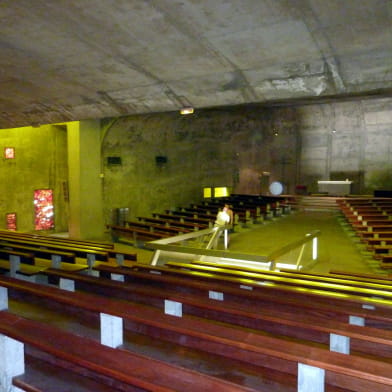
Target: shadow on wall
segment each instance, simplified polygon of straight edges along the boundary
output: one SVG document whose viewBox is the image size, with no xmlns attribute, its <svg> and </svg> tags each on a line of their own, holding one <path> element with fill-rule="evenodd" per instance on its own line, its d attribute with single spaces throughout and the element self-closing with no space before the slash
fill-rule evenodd
<svg viewBox="0 0 392 392">
<path fill-rule="evenodd" d="M 260 173 L 253 168 L 242 168 L 240 171 L 239 182 L 236 186 L 235 193 L 246 194 L 258 194 L 263 193 L 260 183 Z"/>
<path fill-rule="evenodd" d="M 375 190 L 392 190 L 392 166 L 386 168 L 382 170 L 373 171 L 369 173 L 368 178 L 366 182 L 366 193 L 371 193 Z"/>
</svg>

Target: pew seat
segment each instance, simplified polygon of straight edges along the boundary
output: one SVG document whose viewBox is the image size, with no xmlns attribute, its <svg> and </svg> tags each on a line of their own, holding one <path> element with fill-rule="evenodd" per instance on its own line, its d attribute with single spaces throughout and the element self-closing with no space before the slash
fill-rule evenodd
<svg viewBox="0 0 392 392">
<path fill-rule="evenodd" d="M 221 390 L 233 392 L 242 391 L 255 391 L 254 389 L 248 388 L 189 370 L 146 356 L 121 349 L 117 349 L 105 346 L 89 338 L 80 336 L 40 322 L 27 319 L 5 311 L 0 311 L 0 333 L 19 341 L 55 358 L 62 360 L 63 366 L 67 366 L 69 371 L 77 371 L 87 373 L 89 377 L 96 377 L 102 382 L 126 390 L 130 388 L 159 392 L 190 391 L 198 392 L 203 391 L 210 392 Z"/>
<path fill-rule="evenodd" d="M 258 309 L 251 305 L 244 303 L 240 305 L 217 300 L 194 294 L 179 293 L 175 290 L 164 290 L 135 282 L 131 284 L 96 277 L 58 271 L 52 269 L 45 272 L 52 278 L 58 278 L 51 282 L 58 284 L 59 277 L 75 281 L 75 286 L 77 290 L 128 300 L 164 309 L 165 300 L 175 301 L 184 305 L 184 313 L 195 316 L 264 331 L 295 339 L 317 343 L 328 343 L 330 333 L 350 337 L 353 342 L 353 350 L 359 355 L 363 354 L 367 356 L 384 357 L 392 357 L 392 331 L 366 327 L 360 327 L 332 320 L 327 321 L 315 315 L 306 313 L 290 313 L 276 309 L 271 309 L 266 313 L 262 312 L 262 307 Z M 102 271 L 116 274 L 121 273 L 122 268 L 104 265 Z"/>
<path fill-rule="evenodd" d="M 322 368 L 327 372 L 325 381 L 333 386 L 359 392 L 374 390 L 385 392 L 392 386 L 392 377 L 390 373 L 390 362 L 370 359 L 351 355 L 349 362 L 346 355 L 325 350 L 314 346 L 312 347 L 280 338 L 267 336 L 240 329 L 234 329 L 225 325 L 206 322 L 199 319 L 161 315 L 156 311 L 138 306 L 125 304 L 102 298 L 93 300 L 94 296 L 78 293 L 69 293 L 62 301 L 75 306 L 98 311 L 103 305 L 106 312 L 140 324 L 137 328 L 138 332 L 155 334 L 152 329 L 156 329 L 159 336 L 214 353 L 234 358 L 256 366 L 266 366 L 276 370 L 284 371 L 291 375 L 297 375 L 299 363 Z M 78 365 L 107 375 L 114 363 L 118 375 L 121 371 L 121 381 L 130 383 L 143 380 L 145 383 L 151 369 L 157 382 L 162 382 L 161 375 L 176 371 L 167 367 L 160 373 L 162 366 L 149 360 L 143 366 L 139 363 L 137 367 L 142 373 L 133 371 L 129 366 L 135 363 L 135 357 L 128 352 L 101 347 L 98 352 L 97 345 L 85 338 L 69 334 L 52 327 L 11 315 L 7 312 L 0 312 L 0 332 L 25 343 L 46 350 L 50 353 L 67 359 L 71 356 L 78 359 Z M 221 386 L 214 378 L 214 387 L 218 390 L 232 391 L 250 390 L 235 384 L 231 390 L 229 385 Z M 173 390 L 211 391 L 192 380 L 193 389 L 189 388 Z M 208 382 L 208 378 L 204 374 L 201 381 Z M 54 297 L 56 290 L 48 289 Z M 141 329 L 141 324 L 150 327 Z M 184 381 L 184 374 L 180 379 Z M 45 295 L 40 291 L 40 295 Z"/>
</svg>

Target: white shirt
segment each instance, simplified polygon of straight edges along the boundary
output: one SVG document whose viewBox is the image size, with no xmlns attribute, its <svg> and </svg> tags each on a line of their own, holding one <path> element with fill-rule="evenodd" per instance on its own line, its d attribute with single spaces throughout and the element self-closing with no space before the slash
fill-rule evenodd
<svg viewBox="0 0 392 392">
<path fill-rule="evenodd" d="M 219 226 L 224 226 L 230 222 L 230 215 L 225 211 L 219 211 L 216 219 L 215 224 Z"/>
</svg>

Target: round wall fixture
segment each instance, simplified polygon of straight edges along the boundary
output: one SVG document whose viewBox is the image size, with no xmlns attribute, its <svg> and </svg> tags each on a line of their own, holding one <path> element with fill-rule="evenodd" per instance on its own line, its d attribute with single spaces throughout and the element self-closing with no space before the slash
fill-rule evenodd
<svg viewBox="0 0 392 392">
<path fill-rule="evenodd" d="M 269 187 L 269 188 L 271 194 L 276 196 L 281 194 L 283 191 L 283 185 L 279 182 L 272 182 Z"/>
</svg>

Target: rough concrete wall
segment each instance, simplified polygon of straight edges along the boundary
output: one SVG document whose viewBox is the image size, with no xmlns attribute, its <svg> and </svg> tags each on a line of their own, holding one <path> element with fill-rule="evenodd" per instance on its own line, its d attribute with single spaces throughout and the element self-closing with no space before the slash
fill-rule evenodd
<svg viewBox="0 0 392 392">
<path fill-rule="evenodd" d="M 64 185 L 67 179 L 66 133 L 65 128 L 47 125 L 36 128 L 28 127 L 0 130 L 0 151 L 3 155 L 4 147 L 14 147 L 16 158 L 11 160 L 2 159 L 0 169 L 1 198 L 0 203 L 0 229 L 6 229 L 5 213 L 17 212 L 17 229 L 21 231 L 34 231 L 34 215 L 33 194 L 35 189 L 45 189 L 49 188 L 54 190 L 55 224 L 55 231 L 62 231 L 67 229 L 67 209 L 64 197 Z"/>
<path fill-rule="evenodd" d="M 127 117 L 119 119 L 108 131 L 103 144 L 105 213 L 106 221 L 110 221 L 113 208 L 130 208 L 130 218 L 189 204 L 202 199 L 202 187 L 231 186 L 235 192 L 260 193 L 260 178 L 263 172 L 270 172 L 269 179 L 281 180 L 282 171 L 286 178 L 295 176 L 295 134 L 290 116 L 279 123 L 280 127 L 279 135 L 275 136 L 275 130 L 272 124 L 276 122 L 270 111 L 250 109 L 229 109 L 225 110 L 198 111 L 194 116 L 181 116 L 177 113 Z M 107 157 L 121 157 L 122 165 L 111 165 L 107 163 Z M 167 164 L 156 164 L 155 156 L 167 157 Z M 287 160 L 282 163 L 282 157 Z"/>
<path fill-rule="evenodd" d="M 103 143 L 105 218 L 107 222 L 112 220 L 112 209 L 121 207 L 130 208 L 130 218 L 184 205 L 201 199 L 203 186 L 231 186 L 236 193 L 268 193 L 268 185 L 274 181 L 282 182 L 286 193 L 294 193 L 296 185 L 306 185 L 309 192 L 317 192 L 317 179 L 354 180 L 353 192 L 357 194 L 371 193 L 375 189 L 392 189 L 392 99 L 370 99 L 276 108 L 263 108 L 251 107 L 198 111 L 192 116 L 181 116 L 176 113 L 170 113 L 120 118 L 108 131 Z M 109 165 L 106 159 L 111 156 L 121 157 L 122 165 Z M 155 156 L 167 157 L 167 164 L 156 164 Z"/>
<path fill-rule="evenodd" d="M 346 102 L 338 102 L 326 104 L 297 107 L 297 120 L 298 126 L 301 131 L 301 140 L 300 181 L 307 186 L 310 192 L 317 192 L 317 179 L 343 180 L 347 178 L 354 181 L 353 188 L 353 193 L 360 194 L 370 194 L 376 189 L 392 189 L 392 99 L 369 99 Z"/>
<path fill-rule="evenodd" d="M 310 192 L 317 192 L 317 179 L 354 179 L 354 192 L 360 194 L 372 193 L 376 189 L 392 189 L 392 99 L 370 99 L 344 102 L 264 109 L 253 107 L 198 111 L 192 116 L 181 116 L 177 113 L 169 113 L 118 118 L 111 126 L 102 142 L 102 166 L 105 222 L 112 222 L 112 209 L 124 207 L 130 208 L 130 218 L 188 204 L 201 199 L 203 187 L 230 186 L 234 192 L 251 193 L 268 193 L 268 185 L 273 181 L 283 182 L 286 192 L 293 193 L 297 184 L 307 185 Z M 18 230 L 32 231 L 34 220 L 33 191 L 40 188 L 54 188 L 56 232 L 68 230 L 68 203 L 63 192 L 68 179 L 66 126 L 47 126 L 36 128 L 27 127 L 0 131 L 0 153 L 7 147 L 15 147 L 16 160 L 1 160 L 0 173 L 1 194 L 0 207 L 0 228 L 5 228 L 5 213 L 18 212 Z M 107 157 L 121 157 L 122 165 L 108 165 Z M 156 156 L 167 157 L 167 163 L 156 163 Z"/>
</svg>

